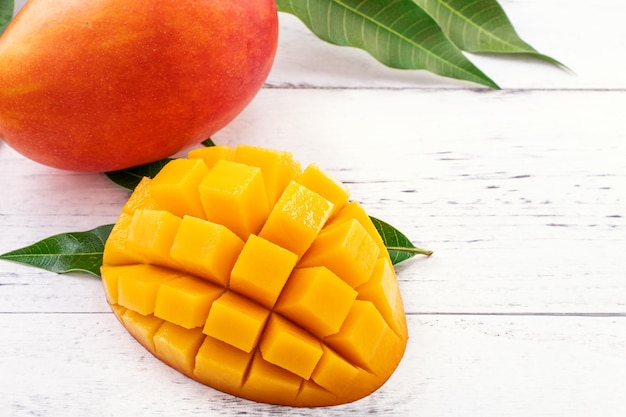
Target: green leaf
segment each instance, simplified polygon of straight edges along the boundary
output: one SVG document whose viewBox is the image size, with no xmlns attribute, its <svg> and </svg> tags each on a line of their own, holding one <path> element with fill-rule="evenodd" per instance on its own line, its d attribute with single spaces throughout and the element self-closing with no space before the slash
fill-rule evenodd
<svg viewBox="0 0 626 417">
<path fill-rule="evenodd" d="M 204 146 L 207 147 L 209 147 L 216 146 L 214 142 L 213 142 L 211 138 L 209 138 L 200 143 Z"/>
<path fill-rule="evenodd" d="M 408 69 L 424 69 L 443 76 L 470 81 L 497 89 L 496 84 L 466 58 L 458 47 L 450 41 L 434 19 L 416 3 L 410 0 L 276 0 L 279 11 L 290 13 L 300 18 L 309 29 L 320 38 L 332 44 L 355 47 L 365 50 L 382 63 L 393 68 Z"/>
<path fill-rule="evenodd" d="M 0 34 L 3 33 L 6 28 L 13 18 L 14 12 L 14 0 L 0 0 Z"/>
<path fill-rule="evenodd" d="M 490 53 L 529 54 L 546 60 L 557 65 L 562 65 L 555 60 L 545 55 L 539 53 L 531 46 L 520 38 L 509 19 L 502 8 L 496 0 L 413 0 L 435 19 L 449 38 L 461 49 L 469 52 Z"/>
<path fill-rule="evenodd" d="M 100 268 L 102 264 L 104 245 L 114 225 L 104 225 L 88 231 L 65 233 L 52 236 L 29 246 L 0 255 L 0 259 L 22 263 L 57 273 L 78 272 L 86 272 L 100 277 Z"/>
<path fill-rule="evenodd" d="M 414 256 L 419 254 L 427 256 L 431 256 L 433 252 L 431 251 L 415 247 L 407 237 L 392 226 L 385 222 L 374 217 L 369 216 L 382 239 L 388 251 L 393 265 L 398 264 Z"/>
<path fill-rule="evenodd" d="M 116 171 L 112 171 L 104 174 L 115 183 L 130 190 L 134 190 L 143 177 L 153 178 L 166 164 L 172 160 L 171 158 L 166 158 L 154 162 L 138 166 Z"/>
</svg>

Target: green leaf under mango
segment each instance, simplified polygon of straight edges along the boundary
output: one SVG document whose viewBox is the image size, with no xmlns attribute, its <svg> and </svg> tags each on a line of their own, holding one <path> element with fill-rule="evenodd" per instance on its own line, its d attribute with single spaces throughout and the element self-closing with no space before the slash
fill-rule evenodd
<svg viewBox="0 0 626 417">
<path fill-rule="evenodd" d="M 464 56 L 460 49 L 449 40 L 435 20 L 417 4 L 410 0 L 276 0 L 278 10 L 297 16 L 317 36 L 326 41 L 337 45 L 357 47 L 366 51 L 382 63 L 393 68 L 406 69 L 424 69 L 443 76 L 470 81 L 493 88 L 499 88 L 496 84 Z"/>
<path fill-rule="evenodd" d="M 393 265 L 398 264 L 419 254 L 427 256 L 431 256 L 433 252 L 432 251 L 415 247 L 407 237 L 395 228 L 382 220 L 369 216 L 378 232 L 381 236 L 390 256 Z"/>
<path fill-rule="evenodd" d="M 0 34 L 3 33 L 6 28 L 11 21 L 13 17 L 14 13 L 14 0 L 0 0 Z"/>
<path fill-rule="evenodd" d="M 211 138 L 208 138 L 200 143 L 205 147 L 209 147 L 216 146 L 214 142 L 213 142 Z"/>
<path fill-rule="evenodd" d="M 56 273 L 81 272 L 86 272 L 100 277 L 100 268 L 102 264 L 104 245 L 114 225 L 104 225 L 88 231 L 64 233 L 49 237 L 29 246 L 0 255 L 0 259 L 26 264 Z"/>
</svg>

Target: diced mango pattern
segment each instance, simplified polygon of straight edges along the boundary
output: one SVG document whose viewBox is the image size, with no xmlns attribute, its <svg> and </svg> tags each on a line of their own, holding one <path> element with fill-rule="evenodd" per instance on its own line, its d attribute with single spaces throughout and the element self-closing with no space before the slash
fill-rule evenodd
<svg viewBox="0 0 626 417">
<path fill-rule="evenodd" d="M 152 179 L 143 178 L 124 207 L 106 243 L 101 271 L 106 297 L 114 312 L 132 336 L 155 356 L 186 375 L 219 390 L 255 401 L 296 406 L 324 406 L 352 402 L 374 392 L 390 377 L 403 356 L 408 337 L 403 305 L 393 266 L 380 236 L 360 204 L 349 201 L 348 189 L 315 164 L 304 168 L 287 153 L 240 144 L 237 148 L 217 146 L 192 150 L 186 159 L 174 159 Z"/>
</svg>

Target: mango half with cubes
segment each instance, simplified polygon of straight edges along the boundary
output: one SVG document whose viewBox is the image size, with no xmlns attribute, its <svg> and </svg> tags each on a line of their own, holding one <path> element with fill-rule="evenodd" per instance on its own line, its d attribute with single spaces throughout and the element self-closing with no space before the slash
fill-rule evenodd
<svg viewBox="0 0 626 417">
<path fill-rule="evenodd" d="M 173 159 L 153 179 L 143 178 L 124 207 L 106 243 L 101 273 L 108 302 L 129 333 L 157 358 L 186 375 L 216 389 L 254 401 L 295 406 L 325 406 L 351 402 L 373 393 L 392 375 L 404 353 L 408 336 L 403 304 L 392 264 L 384 243 L 360 204 L 349 201 L 348 190 L 313 163 L 303 169 L 290 153 L 242 145 L 233 147 L 217 146 L 192 150 L 186 158 Z"/>
</svg>

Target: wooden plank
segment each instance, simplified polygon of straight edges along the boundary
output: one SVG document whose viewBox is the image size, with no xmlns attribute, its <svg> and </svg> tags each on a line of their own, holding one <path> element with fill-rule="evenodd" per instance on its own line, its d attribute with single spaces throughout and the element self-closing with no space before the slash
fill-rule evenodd
<svg viewBox="0 0 626 417">
<path fill-rule="evenodd" d="M 265 89 L 236 121 L 214 137 L 216 142 L 234 145 L 238 142 L 289 150 L 304 162 L 318 162 L 351 187 L 352 198 L 362 202 L 370 214 L 392 223 L 418 244 L 436 251 L 431 259 L 418 259 L 398 268 L 409 312 L 626 312 L 625 256 L 621 255 L 626 244 L 624 201 L 626 194 L 626 127 L 621 121 L 626 94 L 591 91 L 510 93 L 494 92 L 478 95 L 472 92 L 425 93 L 407 90 L 286 90 Z M 5 196 L 0 202 L 1 252 L 12 250 L 58 232 L 88 229 L 114 221 L 129 193 L 99 174 L 77 174 L 48 169 L 26 160 L 0 143 L 0 177 L 19 175 L 20 181 L 8 181 Z M 0 261 L 1 280 L 0 297 L 4 311 L 66 311 L 55 296 L 47 274 Z M 98 295 L 99 283 L 66 282 L 77 300 L 67 311 L 86 311 L 92 302 L 97 302 L 95 311 L 103 311 Z M 294 109 L 284 118 L 285 105 Z M 63 280 L 54 279 L 55 285 L 64 286 Z"/>
<path fill-rule="evenodd" d="M 0 368 L 4 377 L 0 379 L 0 414 L 14 417 L 30 415 L 62 416 L 73 415 L 110 416 L 165 415 L 174 416 L 208 415 L 232 416 L 246 414 L 265 416 L 287 413 L 291 416 L 337 416 L 370 414 L 380 416 L 459 416 L 470 415 L 493 416 L 622 416 L 626 406 L 624 393 L 626 361 L 626 318 L 467 316 L 409 316 L 410 340 L 405 357 L 394 375 L 378 392 L 358 402 L 333 408 L 317 409 L 291 409 L 254 403 L 216 392 L 183 376 L 155 359 L 133 340 L 111 314 L 0 314 L 0 331 L 11 338 L 0 338 Z"/>
</svg>

